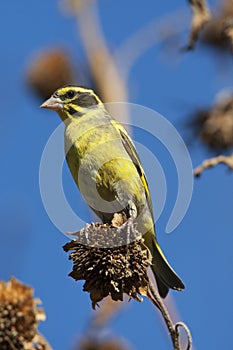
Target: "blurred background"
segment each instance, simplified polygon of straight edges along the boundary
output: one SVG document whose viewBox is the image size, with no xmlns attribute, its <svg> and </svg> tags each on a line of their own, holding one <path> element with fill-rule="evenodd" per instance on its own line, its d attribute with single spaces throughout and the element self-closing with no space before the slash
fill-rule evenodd
<svg viewBox="0 0 233 350">
<path fill-rule="evenodd" d="M 93 328 L 91 336 L 96 340 L 109 342 L 104 349 L 140 349 L 149 348 L 168 349 L 172 347 L 161 317 L 148 300 L 126 302 L 118 312 L 109 311 L 105 305 L 96 312 L 92 311 L 88 293 L 82 292 L 82 282 L 76 282 L 67 276 L 73 267 L 62 247 L 68 240 L 51 222 L 42 204 L 39 185 L 39 166 L 42 153 L 48 139 L 60 122 L 56 114 L 42 110 L 38 107 L 57 87 L 71 82 L 94 88 L 104 101 L 127 101 L 143 105 L 158 111 L 174 125 L 185 141 L 195 169 L 204 160 L 220 155 L 230 156 L 233 143 L 233 70 L 231 30 L 232 1 L 209 1 L 210 12 L 206 9 L 193 14 L 204 18 L 198 40 L 189 39 L 192 14 L 189 4 L 183 1 L 146 2 L 102 0 L 71 1 L 51 0 L 46 2 L 14 1 L 1 3 L 1 23 L 2 43 L 0 60 L 1 80 L 0 88 L 1 102 L 0 131 L 1 172 L 0 221 L 1 225 L 0 248 L 0 279 L 6 281 L 12 276 L 33 287 L 36 296 L 42 300 L 47 318 L 40 326 L 40 330 L 55 350 L 90 348 L 90 344 L 81 343 L 93 319 L 106 312 L 106 321 L 97 321 L 105 327 Z M 165 234 L 165 228 L 176 198 L 177 190 L 177 178 L 175 166 L 163 145 L 138 130 L 133 134 L 133 138 L 147 147 L 155 154 L 165 172 L 168 190 L 164 211 L 156 223 L 158 239 L 170 262 L 186 284 L 186 289 L 183 293 L 171 292 L 167 304 L 174 321 L 185 321 L 192 332 L 195 349 L 233 349 L 231 330 L 233 319 L 232 277 L 233 269 L 233 215 L 233 175 L 226 164 L 204 171 L 201 177 L 194 179 L 193 197 L 188 211 L 180 226 L 171 234 Z M 85 221 L 90 222 L 93 218 L 75 186 L 65 163 L 63 173 L 64 191 L 71 206 Z M 156 208 L 156 192 L 160 189 L 151 173 L 149 184 L 155 194 L 152 199 Z M 115 344 L 113 339 L 117 339 L 122 344 Z"/>
</svg>

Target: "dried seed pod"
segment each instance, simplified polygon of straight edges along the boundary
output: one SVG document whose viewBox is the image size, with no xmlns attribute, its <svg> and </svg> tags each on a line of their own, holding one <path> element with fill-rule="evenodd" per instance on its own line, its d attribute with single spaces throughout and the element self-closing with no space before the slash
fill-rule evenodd
<svg viewBox="0 0 233 350">
<path fill-rule="evenodd" d="M 95 309 L 96 304 L 109 294 L 114 301 L 123 300 L 124 293 L 139 301 L 143 300 L 137 294 L 146 295 L 149 281 L 147 273 L 147 269 L 151 262 L 151 257 L 148 249 L 144 246 L 142 238 L 135 228 L 135 226 L 131 220 L 129 220 L 119 227 L 114 227 L 111 225 L 98 223 L 86 225 L 86 227 L 76 233 L 76 240 L 69 242 L 63 247 L 65 251 L 72 251 L 69 258 L 73 261 L 73 270 L 69 275 L 76 280 L 85 280 L 83 290 L 89 292 L 93 308 Z M 129 243 L 125 245 L 126 237 Z"/>
</svg>

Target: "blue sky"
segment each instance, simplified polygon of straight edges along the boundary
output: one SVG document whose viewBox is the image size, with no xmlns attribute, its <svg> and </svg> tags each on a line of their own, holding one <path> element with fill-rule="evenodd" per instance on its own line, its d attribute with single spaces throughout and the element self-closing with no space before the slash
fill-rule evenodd
<svg viewBox="0 0 233 350">
<path fill-rule="evenodd" d="M 56 114 L 38 109 L 41 101 L 30 92 L 25 83 L 25 74 L 29 61 L 41 50 L 51 47 L 65 47 L 76 62 L 84 62 L 84 55 L 73 18 L 63 16 L 56 0 L 38 2 L 25 0 L 4 2 L 1 7 L 2 12 L 1 27 L 2 36 L 1 59 L 1 104 L 0 133 L 1 174 L 0 219 L 1 224 L 0 253 L 1 279 L 7 280 L 12 275 L 35 288 L 35 297 L 41 298 L 48 318 L 39 328 L 56 350 L 71 349 L 82 333 L 92 313 L 88 294 L 82 291 L 82 282 L 76 283 L 68 276 L 72 266 L 62 248 L 67 240 L 51 222 L 42 204 L 39 187 L 39 164 L 44 147 L 50 135 L 60 123 Z M 232 219 L 233 197 L 232 176 L 223 165 L 206 172 L 200 179 L 194 181 L 193 197 L 188 212 L 179 227 L 170 235 L 165 234 L 165 227 L 175 201 L 177 186 L 177 179 L 174 165 L 163 147 L 156 141 L 139 132 L 135 132 L 135 139 L 152 150 L 160 162 L 167 178 L 168 194 L 164 210 L 156 225 L 159 241 L 171 263 L 184 281 L 187 287 L 183 293 L 171 293 L 182 321 L 186 322 L 192 331 L 195 349 L 232 349 L 231 325 L 233 321 L 232 283 L 233 261 L 232 249 L 233 245 Z M 232 87 L 232 61 L 221 61 L 212 53 L 202 50 L 200 46 L 193 52 L 182 54 L 168 54 L 162 50 L 162 45 L 158 44 L 143 55 L 132 68 L 128 84 L 130 101 L 152 108 L 165 116 L 185 138 L 184 121 L 189 112 L 196 106 L 207 106 L 211 104 L 216 93 L 226 87 Z M 188 5 L 183 1 L 157 3 L 151 0 L 143 5 L 132 0 L 110 1 L 100 1 L 100 14 L 104 31 L 111 50 L 115 50 L 126 38 L 151 20 L 162 17 L 176 9 L 184 8 Z M 125 338 L 136 349 L 150 348 L 171 349 L 170 339 L 165 334 L 161 320 L 148 301 L 141 303 L 132 301 L 107 328 L 107 334 Z M 63 171 L 63 180 L 65 192 L 73 208 L 77 210 L 85 220 L 90 221 L 91 216 L 81 199 L 65 164 Z M 194 167 L 211 154 L 196 141 L 189 150 Z M 156 179 L 151 178 L 150 187 L 156 186 Z M 187 30 L 182 37 L 184 41 L 188 34 Z M 152 200 L 156 207 L 156 197 Z"/>
</svg>

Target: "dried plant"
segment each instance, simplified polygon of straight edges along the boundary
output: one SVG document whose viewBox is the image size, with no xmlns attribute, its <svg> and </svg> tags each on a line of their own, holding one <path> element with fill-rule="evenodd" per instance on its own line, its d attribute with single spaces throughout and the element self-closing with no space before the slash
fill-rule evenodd
<svg viewBox="0 0 233 350">
<path fill-rule="evenodd" d="M 223 29 L 223 33 L 226 37 L 227 38 L 232 52 L 233 52 L 233 17 L 226 19 L 224 23 Z"/>
<path fill-rule="evenodd" d="M 123 301 L 123 293 L 138 301 L 142 301 L 140 295 L 146 296 L 161 312 L 170 334 L 173 344 L 175 350 L 180 350 L 178 327 L 183 327 L 187 333 L 188 341 L 188 345 L 187 349 L 190 349 L 191 343 L 191 335 L 187 326 L 182 323 L 174 325 L 161 298 L 149 278 L 148 273 L 148 269 L 151 263 L 151 254 L 143 243 L 143 239 L 135 227 L 135 225 L 131 219 L 126 220 L 126 215 L 115 213 L 112 224 L 106 224 L 94 223 L 86 225 L 86 227 L 77 232 L 72 234 L 76 239 L 67 243 L 63 248 L 66 252 L 71 251 L 69 257 L 73 262 L 73 269 L 70 276 L 76 280 L 85 280 L 83 290 L 89 292 L 93 310 L 103 298 L 110 296 L 115 301 Z"/>
<path fill-rule="evenodd" d="M 47 99 L 58 88 L 66 84 L 71 84 L 74 80 L 74 70 L 70 59 L 68 55 L 65 50 L 58 48 L 60 49 L 52 49 L 46 50 L 34 58 L 30 65 L 28 69 L 27 76 L 27 82 L 30 87 L 36 92 L 41 99 Z"/>
<path fill-rule="evenodd" d="M 221 53 L 228 52 L 230 48 L 232 50 L 233 43 L 232 40 L 233 39 L 232 34 L 232 29 L 233 8 L 233 4 L 232 0 L 227 0 L 222 2 L 220 7 L 212 17 L 205 27 L 200 38 L 201 42 L 205 45 L 215 48 Z"/>
<path fill-rule="evenodd" d="M 137 300 L 142 301 L 138 294 L 145 294 L 149 281 L 147 273 L 147 269 L 151 262 L 151 258 L 147 248 L 143 245 L 143 240 L 137 232 L 133 223 L 129 220 L 119 227 L 115 227 L 111 225 L 98 223 L 86 225 L 86 227 L 76 233 L 76 240 L 67 243 L 64 247 L 64 251 L 71 251 L 70 256 L 74 263 L 73 270 L 69 275 L 76 280 L 85 280 L 83 290 L 89 292 L 93 308 L 95 309 L 96 304 L 108 295 L 115 301 L 119 300 L 122 301 L 124 293 Z M 126 245 L 126 240 L 131 243 Z"/>
<path fill-rule="evenodd" d="M 228 156 L 220 155 L 219 156 L 208 159 L 207 159 L 200 165 L 194 169 L 194 174 L 196 177 L 200 177 L 204 170 L 214 167 L 219 164 L 223 164 L 227 165 L 230 170 L 233 170 L 233 154 L 232 154 Z"/>
<path fill-rule="evenodd" d="M 205 0 L 189 0 L 189 2 L 191 6 L 193 14 L 191 26 L 191 29 L 189 37 L 189 42 L 187 46 L 187 50 L 192 50 L 194 47 L 198 38 L 200 33 L 206 24 L 210 19 L 211 17 L 209 9 L 207 4 Z"/>
<path fill-rule="evenodd" d="M 50 346 L 37 329 L 40 321 L 45 321 L 45 315 L 43 309 L 37 306 L 42 302 L 38 299 L 33 299 L 33 289 L 23 284 L 14 278 L 11 278 L 8 283 L 0 281 L 0 350 L 31 350 L 35 349 L 40 350 L 51 350 Z"/>
<path fill-rule="evenodd" d="M 193 117 L 193 121 L 190 125 L 196 130 L 200 138 L 210 149 L 220 151 L 224 150 L 229 149 L 233 146 L 233 93 L 224 92 L 219 94 L 213 106 L 208 109 L 202 110 L 195 113 Z"/>
</svg>

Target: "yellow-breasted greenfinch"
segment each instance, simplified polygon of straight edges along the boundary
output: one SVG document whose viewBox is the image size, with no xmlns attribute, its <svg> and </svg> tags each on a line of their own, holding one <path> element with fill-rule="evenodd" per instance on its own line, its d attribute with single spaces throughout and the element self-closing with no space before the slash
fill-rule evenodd
<svg viewBox="0 0 233 350">
<path fill-rule="evenodd" d="M 110 116 L 100 99 L 91 89 L 79 86 L 68 85 L 60 88 L 47 100 L 40 106 L 56 111 L 65 124 L 65 141 L 66 159 L 74 180 L 84 198 L 90 207 L 104 223 L 112 221 L 114 213 L 124 211 L 128 217 L 137 218 L 137 229 L 142 234 L 146 244 L 152 255 L 152 268 L 157 284 L 160 295 L 165 298 L 170 289 L 181 290 L 185 288 L 183 283 L 168 263 L 156 239 L 153 215 L 153 210 L 147 182 L 138 154 L 132 141 L 123 125 Z"/>
</svg>

